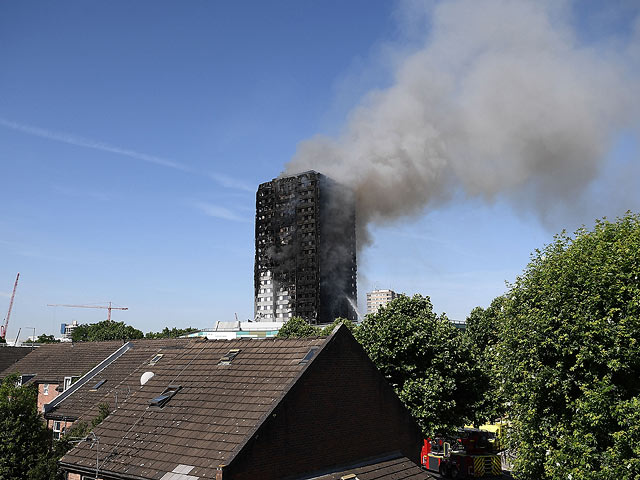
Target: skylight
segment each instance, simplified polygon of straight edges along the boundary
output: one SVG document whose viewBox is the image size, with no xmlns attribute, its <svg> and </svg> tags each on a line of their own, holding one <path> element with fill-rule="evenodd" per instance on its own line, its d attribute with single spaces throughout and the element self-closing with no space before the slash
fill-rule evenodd
<svg viewBox="0 0 640 480">
<path fill-rule="evenodd" d="M 162 408 L 182 387 L 179 385 L 169 385 L 160 395 L 154 398 L 150 402 L 150 406 Z"/>
<path fill-rule="evenodd" d="M 106 381 L 106 379 L 102 379 L 93 386 L 90 390 L 91 391 L 97 391 Z"/>
<path fill-rule="evenodd" d="M 27 374 L 25 375 L 21 375 L 20 379 L 18 381 L 18 386 L 24 385 L 25 384 L 30 381 L 30 380 L 36 376 L 35 374 Z"/>
<path fill-rule="evenodd" d="M 223 356 L 219 362 L 218 365 L 230 365 L 233 360 L 238 354 L 240 351 L 240 349 L 230 349 L 228 353 Z"/>
<path fill-rule="evenodd" d="M 155 365 L 163 356 L 163 354 L 156 354 L 149 363 L 149 365 Z"/>
<path fill-rule="evenodd" d="M 300 360 L 299 364 L 305 364 L 309 362 L 313 357 L 319 348 L 317 347 L 311 347 L 310 349 L 304 357 Z"/>
</svg>

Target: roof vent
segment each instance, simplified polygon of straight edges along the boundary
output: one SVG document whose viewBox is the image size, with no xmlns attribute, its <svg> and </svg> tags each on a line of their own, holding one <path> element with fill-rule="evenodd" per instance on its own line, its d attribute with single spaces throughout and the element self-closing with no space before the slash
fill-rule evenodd
<svg viewBox="0 0 640 480">
<path fill-rule="evenodd" d="M 317 351 L 318 351 L 319 347 L 311 347 L 310 349 L 304 357 L 300 360 L 299 364 L 305 364 L 309 362 L 313 357 Z"/>
<path fill-rule="evenodd" d="M 35 374 L 28 374 L 26 375 L 21 375 L 18 381 L 18 386 L 24 385 L 36 376 Z"/>
<path fill-rule="evenodd" d="M 140 382 L 141 386 L 143 386 L 155 375 L 153 372 L 149 371 L 145 372 L 144 372 L 140 378 Z"/>
<path fill-rule="evenodd" d="M 152 366 L 156 364 L 163 356 L 164 354 L 159 353 L 154 356 L 149 363 L 150 366 Z"/>
<path fill-rule="evenodd" d="M 160 395 L 154 398 L 150 402 L 150 406 L 162 408 L 177 392 L 181 390 L 182 387 L 179 385 L 169 385 Z"/>
<path fill-rule="evenodd" d="M 219 362 L 218 365 L 230 365 L 233 360 L 238 354 L 240 351 L 240 349 L 230 349 L 228 353 L 223 356 Z"/>
<path fill-rule="evenodd" d="M 106 379 L 102 379 L 93 386 L 90 390 L 91 391 L 97 391 L 106 381 Z"/>
</svg>

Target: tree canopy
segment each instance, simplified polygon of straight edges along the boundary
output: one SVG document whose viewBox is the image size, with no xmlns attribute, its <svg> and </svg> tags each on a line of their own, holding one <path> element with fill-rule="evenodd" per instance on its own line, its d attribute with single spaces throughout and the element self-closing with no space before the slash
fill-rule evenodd
<svg viewBox="0 0 640 480">
<path fill-rule="evenodd" d="M 282 338 L 296 338 L 314 336 L 320 336 L 322 329 L 316 326 L 311 325 L 301 317 L 295 316 L 285 322 L 283 326 L 278 332 L 277 337 Z"/>
<path fill-rule="evenodd" d="M 467 343 L 469 351 L 479 370 L 478 374 L 480 378 L 481 397 L 474 413 L 475 421 L 479 424 L 490 422 L 505 415 L 504 402 L 500 396 L 500 390 L 496 373 L 496 359 L 495 355 L 498 343 L 500 339 L 499 333 L 500 318 L 505 300 L 503 295 L 493 300 L 490 306 L 485 309 L 478 307 L 473 309 L 467 318 L 464 338 Z"/>
<path fill-rule="evenodd" d="M 640 216 L 629 213 L 615 222 L 597 221 L 594 230 L 579 229 L 572 237 L 563 232 L 555 237 L 553 242 L 532 255 L 530 263 L 510 288 L 500 312 L 499 341 L 495 352 L 496 374 L 512 424 L 512 443 L 517 452 L 516 468 L 522 479 L 632 479 L 640 476 L 640 315 Z"/>
<path fill-rule="evenodd" d="M 96 341 L 138 339 L 143 338 L 143 332 L 122 322 L 106 321 L 107 320 L 93 324 L 83 324 L 78 326 L 73 330 L 72 337 L 72 341 Z"/>
<path fill-rule="evenodd" d="M 145 338 L 153 339 L 166 338 L 177 338 L 181 336 L 185 335 L 189 333 L 199 331 L 197 328 L 189 327 L 182 329 L 175 327 L 170 328 L 166 327 L 162 331 L 158 332 L 149 332 L 145 334 Z"/>
<path fill-rule="evenodd" d="M 35 341 L 35 343 L 58 343 L 61 341 L 55 339 L 54 335 L 40 334 Z"/>
<path fill-rule="evenodd" d="M 43 461 L 48 450 L 48 433 L 44 422 L 37 408 L 37 385 L 18 386 L 19 374 L 13 374 L 4 378 L 0 387 L 0 478 L 9 479 L 27 478 L 32 476 L 29 472 Z"/>
<path fill-rule="evenodd" d="M 468 344 L 460 331 L 443 315 L 435 315 L 429 298 L 417 294 L 411 298 L 401 295 L 374 314 L 368 315 L 355 331 L 355 335 L 373 361 L 393 386 L 401 399 L 419 423 L 425 435 L 451 432 L 474 418 L 474 412 L 482 393 L 480 369 L 472 359 Z"/>
</svg>

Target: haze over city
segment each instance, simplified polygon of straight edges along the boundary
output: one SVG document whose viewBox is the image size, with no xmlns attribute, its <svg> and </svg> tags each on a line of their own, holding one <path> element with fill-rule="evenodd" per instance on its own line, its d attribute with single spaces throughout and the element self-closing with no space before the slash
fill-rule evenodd
<svg viewBox="0 0 640 480">
<path fill-rule="evenodd" d="M 639 165 L 640 6 L 634 1 L 440 1 L 227 2 L 4 2 L 0 7 L 0 60 L 0 160 L 4 179 L 0 194 L 0 313 L 4 318 L 17 271 L 21 275 L 7 337 L 58 332 L 60 323 L 101 321 L 105 311 L 51 307 L 46 304 L 104 304 L 111 301 L 130 310 L 114 312 L 113 317 L 146 332 L 174 326 L 208 328 L 218 321 L 253 318 L 253 279 L 255 193 L 259 184 L 283 174 L 313 168 L 353 187 L 358 195 L 358 305 L 364 311 L 364 293 L 376 287 L 431 296 L 435 311 L 463 321 L 474 306 L 487 306 L 524 268 L 532 251 L 551 241 L 554 233 L 640 208 Z"/>
</svg>

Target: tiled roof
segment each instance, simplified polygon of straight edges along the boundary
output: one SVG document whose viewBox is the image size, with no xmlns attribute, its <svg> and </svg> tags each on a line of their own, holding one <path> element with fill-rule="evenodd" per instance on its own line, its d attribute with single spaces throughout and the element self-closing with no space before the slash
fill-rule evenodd
<svg viewBox="0 0 640 480">
<path fill-rule="evenodd" d="M 385 460 L 358 467 L 351 468 L 343 471 L 320 476 L 308 480 L 339 480 L 343 479 L 356 480 L 433 480 L 433 477 L 406 457 L 399 457 L 391 460 Z M 350 476 L 355 474 L 355 477 Z"/>
<path fill-rule="evenodd" d="M 14 347 L 4 346 L 0 345 L 0 372 L 5 370 L 28 354 L 33 350 L 25 347 Z"/>
<path fill-rule="evenodd" d="M 140 376 L 146 371 L 155 369 L 148 364 L 159 353 L 164 355 L 176 349 L 184 349 L 193 339 L 149 339 L 131 341 L 131 348 L 119 357 L 52 410 L 46 413 L 46 418 L 63 418 L 74 419 L 83 418 L 89 420 L 96 417 L 98 413 L 98 405 L 105 402 L 112 410 L 125 400 L 132 390 L 140 387 Z M 94 389 L 97 383 L 104 381 L 98 389 Z"/>
<path fill-rule="evenodd" d="M 42 345 L 13 365 L 3 371 L 0 375 L 2 377 L 14 372 L 18 372 L 22 374 L 35 374 L 34 382 L 43 383 L 62 384 L 66 376 L 80 376 L 90 370 L 123 345 L 123 341 L 107 341 L 105 342 L 82 342 L 74 343 L 68 342 Z"/>
<path fill-rule="evenodd" d="M 118 475 L 137 478 L 160 479 L 178 467 L 188 469 L 191 476 L 201 478 L 215 478 L 217 466 L 228 463 L 278 402 L 308 363 L 299 363 L 313 346 L 323 346 L 324 338 L 296 339 L 277 339 L 195 340 L 182 349 L 166 349 L 165 354 L 155 366 L 145 367 L 156 375 L 144 386 L 140 386 L 138 374 L 126 381 L 131 390 L 115 411 L 93 431 L 99 438 L 98 454 L 100 470 Z M 96 448 L 90 448 L 89 442 L 82 442 L 61 459 L 62 465 L 72 465 L 77 468 L 94 469 L 96 464 Z M 161 408 L 150 406 L 150 401 L 161 394 L 170 385 L 179 385 L 182 389 Z M 233 349 L 239 349 L 238 354 L 226 366 L 219 361 Z"/>
<path fill-rule="evenodd" d="M 359 480 L 432 480 L 435 478 L 405 457 L 400 457 L 394 459 L 376 462 L 370 464 L 349 469 L 342 471 L 320 476 L 308 480 L 342 480 L 340 479 Z M 355 478 L 350 476 L 355 474 Z"/>
</svg>

